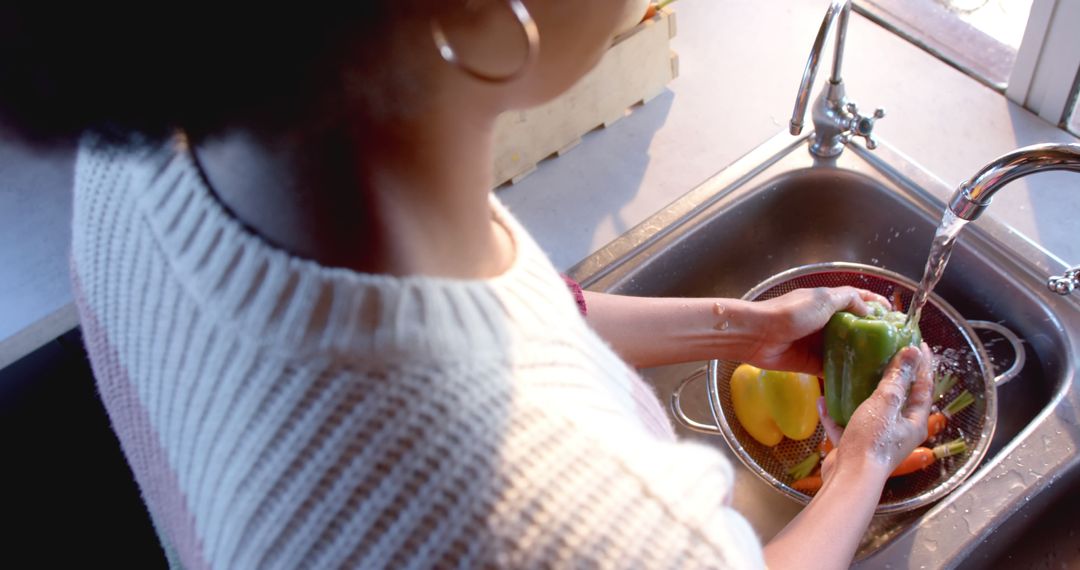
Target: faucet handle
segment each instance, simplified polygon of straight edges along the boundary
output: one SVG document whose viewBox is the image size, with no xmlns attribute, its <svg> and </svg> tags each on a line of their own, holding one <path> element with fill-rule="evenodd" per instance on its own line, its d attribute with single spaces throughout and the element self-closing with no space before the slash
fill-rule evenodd
<svg viewBox="0 0 1080 570">
<path fill-rule="evenodd" d="M 1053 276 L 1048 279 L 1047 285 L 1050 290 L 1060 295 L 1067 295 L 1071 293 L 1080 286 L 1080 265 L 1069 270 L 1061 276 Z"/>
<path fill-rule="evenodd" d="M 845 144 L 850 141 L 853 137 L 863 137 L 866 141 L 866 147 L 873 151 L 878 145 L 876 138 L 872 136 L 873 129 L 877 120 L 885 117 L 885 110 L 877 107 L 872 116 L 864 116 L 859 114 L 857 105 L 853 102 L 846 103 L 846 109 L 851 115 L 849 122 L 848 127 L 843 136 Z"/>
</svg>

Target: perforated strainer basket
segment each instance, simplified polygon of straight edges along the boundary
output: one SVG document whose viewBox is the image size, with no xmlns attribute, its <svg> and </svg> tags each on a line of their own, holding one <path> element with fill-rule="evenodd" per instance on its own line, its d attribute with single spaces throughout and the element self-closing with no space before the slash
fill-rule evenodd
<svg viewBox="0 0 1080 570">
<path fill-rule="evenodd" d="M 975 470 L 985 454 L 993 436 L 997 415 L 996 387 L 1014 377 L 1023 366 L 1024 351 L 1017 337 L 1001 325 L 979 321 L 966 321 L 937 295 L 931 295 L 919 322 L 923 338 L 938 356 L 937 373 L 952 373 L 958 377 L 957 384 L 938 401 L 941 406 L 966 389 L 976 397 L 974 403 L 950 419 L 945 430 L 935 441 L 944 442 L 963 436 L 969 449 L 965 453 L 940 460 L 930 467 L 909 475 L 888 479 L 876 511 L 877 515 L 911 510 L 940 499 L 958 486 Z M 713 360 L 705 373 L 708 401 L 717 425 L 713 426 L 689 419 L 681 409 L 680 396 L 684 388 L 700 374 L 686 378 L 672 396 L 672 410 L 683 425 L 694 430 L 722 434 L 735 454 L 750 470 L 783 494 L 804 504 L 813 497 L 790 487 L 793 479 L 786 471 L 817 450 L 825 433 L 820 424 L 813 436 L 801 442 L 785 438 L 775 447 L 765 446 L 751 437 L 736 419 L 731 399 L 730 378 L 739 362 Z M 899 301 L 905 307 L 909 304 L 917 285 L 906 277 L 877 267 L 850 263 L 825 263 L 799 267 L 779 274 L 759 284 L 742 298 L 749 300 L 767 300 L 801 288 L 852 286 L 868 290 Z M 995 378 L 989 358 L 973 327 L 989 329 L 1008 339 L 1016 353 L 1010 369 Z"/>
</svg>

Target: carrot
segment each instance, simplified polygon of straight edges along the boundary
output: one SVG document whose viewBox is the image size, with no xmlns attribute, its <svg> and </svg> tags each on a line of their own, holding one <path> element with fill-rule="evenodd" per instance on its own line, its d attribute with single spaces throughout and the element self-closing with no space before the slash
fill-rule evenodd
<svg viewBox="0 0 1080 570">
<path fill-rule="evenodd" d="M 674 2 L 676 0 L 662 0 L 659 2 L 654 2 L 649 5 L 643 18 L 642 17 L 642 22 L 653 18 L 657 13 L 660 9 Z"/>
<path fill-rule="evenodd" d="M 890 475 L 892 477 L 909 474 L 927 467 L 933 463 L 936 459 L 932 449 L 925 447 L 917 447 L 908 457 L 904 459 Z"/>
<path fill-rule="evenodd" d="M 830 438 L 826 435 L 820 443 L 818 448 L 820 453 L 823 457 L 829 455 L 827 454 L 835 448 Z"/>
<path fill-rule="evenodd" d="M 823 482 L 820 473 L 797 480 L 791 484 L 791 488 L 798 491 L 809 494 L 817 492 L 822 486 Z"/>
<path fill-rule="evenodd" d="M 928 431 L 927 440 L 932 439 L 943 431 L 948 420 L 969 406 L 975 401 L 974 397 L 968 390 L 964 390 L 940 411 L 930 415 L 928 419 Z"/>
<path fill-rule="evenodd" d="M 946 416 L 941 412 L 935 412 L 928 417 L 927 440 L 931 440 L 943 431 L 947 422 Z"/>
<path fill-rule="evenodd" d="M 940 459 L 965 452 L 968 448 L 962 437 L 950 442 L 932 448 L 918 447 L 906 458 L 902 461 L 889 476 L 893 477 L 910 474 L 925 468 Z"/>
</svg>

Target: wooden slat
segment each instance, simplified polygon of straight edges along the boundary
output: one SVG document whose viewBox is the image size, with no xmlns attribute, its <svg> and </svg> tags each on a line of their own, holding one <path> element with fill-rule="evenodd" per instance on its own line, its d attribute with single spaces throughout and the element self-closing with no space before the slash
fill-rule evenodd
<svg viewBox="0 0 1080 570">
<path fill-rule="evenodd" d="M 505 113 L 496 121 L 495 154 L 495 184 L 515 183 L 534 170 L 539 162 L 553 155 L 560 155 L 577 145 L 584 134 L 601 126 L 609 126 L 624 117 L 628 108 L 656 97 L 678 73 L 678 58 L 670 48 L 670 39 L 676 34 L 675 13 L 665 7 L 654 17 L 617 38 L 599 64 L 576 85 L 553 101 L 532 109 Z"/>
</svg>

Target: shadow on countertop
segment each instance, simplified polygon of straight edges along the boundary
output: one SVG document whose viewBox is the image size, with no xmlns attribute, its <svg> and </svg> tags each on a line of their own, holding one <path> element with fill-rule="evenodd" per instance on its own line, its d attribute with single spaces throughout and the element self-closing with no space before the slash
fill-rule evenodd
<svg viewBox="0 0 1080 570">
<path fill-rule="evenodd" d="M 624 218 L 621 209 L 632 201 L 640 190 L 650 161 L 650 147 L 655 135 L 666 122 L 676 95 L 668 88 L 646 104 L 632 107 L 628 116 L 607 128 L 598 128 L 582 137 L 582 143 L 565 155 L 558 157 L 558 168 L 552 168 L 551 159 L 544 160 L 524 183 L 497 189 L 497 196 L 533 235 L 557 269 L 565 270 L 591 253 L 593 238 L 604 227 L 612 228 L 615 235 L 620 235 L 634 226 Z M 559 171 L 564 177 L 568 171 L 580 182 L 570 186 L 557 184 Z M 591 195 L 603 195 L 602 199 L 594 199 Z M 533 228 L 544 228 L 542 233 Z"/>
</svg>

